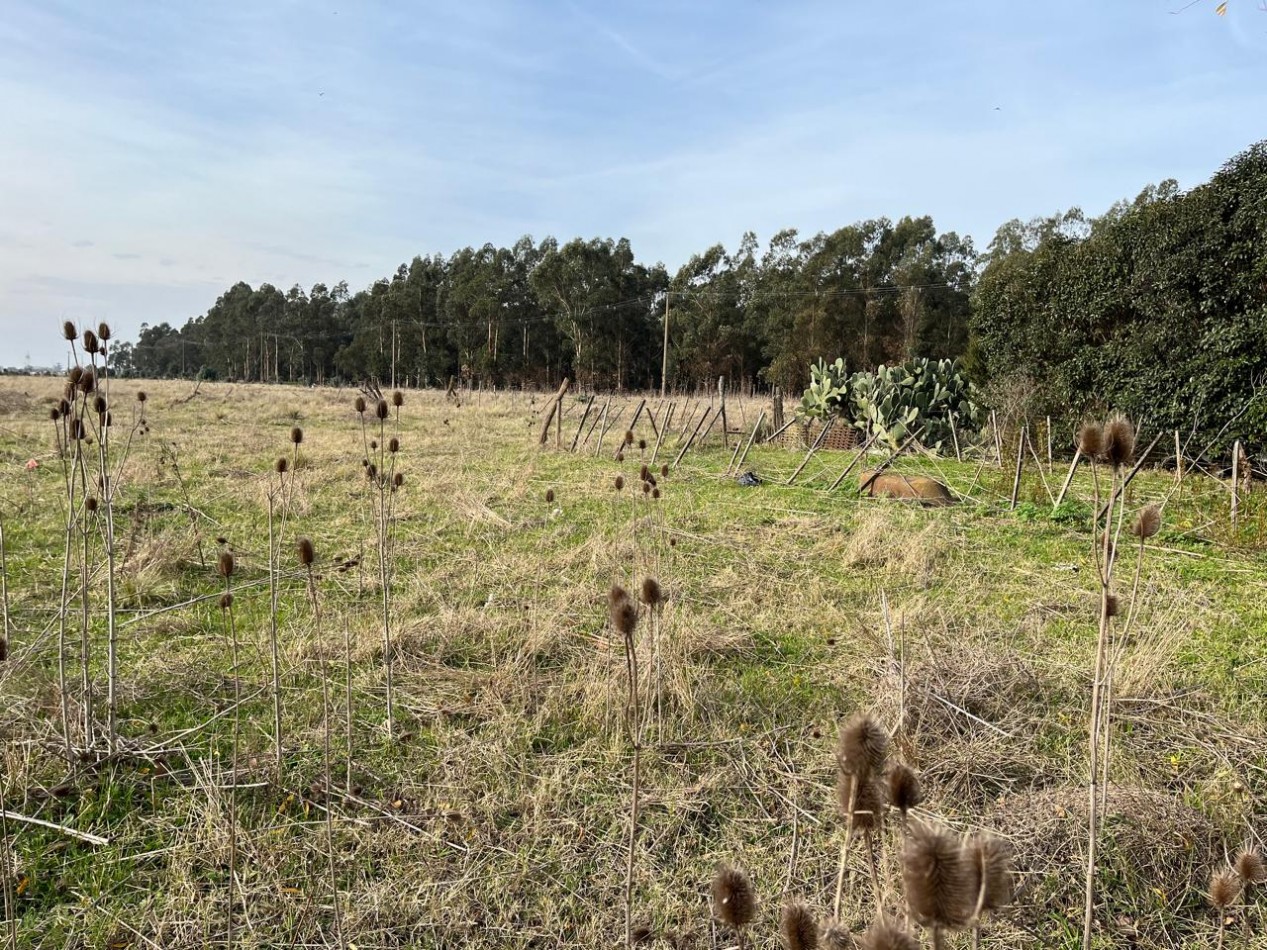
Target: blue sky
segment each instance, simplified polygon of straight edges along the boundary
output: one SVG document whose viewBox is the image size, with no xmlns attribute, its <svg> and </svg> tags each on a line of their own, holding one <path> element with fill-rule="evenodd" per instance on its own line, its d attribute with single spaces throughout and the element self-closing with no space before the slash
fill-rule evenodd
<svg viewBox="0 0 1267 950">
<path fill-rule="evenodd" d="M 1227 17 L 1215 17 L 1213 0 L 1172 15 L 1187 0 L 1063 0 L 1057 3 L 658 2 L 640 3 L 467 1 L 446 3 L 168 2 L 5 0 L 0 24 L 0 365 L 61 360 L 60 320 L 111 321 L 118 336 L 133 338 L 142 322 L 181 322 L 204 311 L 236 279 L 287 287 L 346 279 L 356 290 L 416 255 L 532 236 L 628 236 L 640 258 L 676 267 L 715 242 L 734 247 L 747 229 L 764 241 L 784 226 L 810 234 L 869 217 L 932 214 L 939 228 L 970 234 L 983 249 L 1000 223 L 1078 206 L 1093 214 L 1167 176 L 1190 188 L 1267 131 L 1267 17 L 1254 0 L 1230 0 Z"/>
</svg>

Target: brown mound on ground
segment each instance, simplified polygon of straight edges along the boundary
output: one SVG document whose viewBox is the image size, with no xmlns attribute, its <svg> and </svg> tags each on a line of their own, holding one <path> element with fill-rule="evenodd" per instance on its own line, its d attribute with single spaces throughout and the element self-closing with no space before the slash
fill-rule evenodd
<svg viewBox="0 0 1267 950">
<path fill-rule="evenodd" d="M 882 473 L 877 475 L 874 471 L 864 471 L 860 476 L 859 484 L 864 495 L 917 501 L 925 506 L 945 506 L 953 504 L 954 500 L 946 486 L 927 476 L 892 473 Z"/>
</svg>

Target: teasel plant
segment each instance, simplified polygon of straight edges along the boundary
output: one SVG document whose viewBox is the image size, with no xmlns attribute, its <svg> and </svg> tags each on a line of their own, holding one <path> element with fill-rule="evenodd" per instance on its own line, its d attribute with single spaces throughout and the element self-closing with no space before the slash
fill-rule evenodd
<svg viewBox="0 0 1267 950">
<path fill-rule="evenodd" d="M 748 875 L 740 868 L 724 862 L 717 869 L 712 880 L 711 891 L 713 916 L 735 933 L 739 950 L 745 950 L 749 945 L 747 938 L 747 929 L 756 916 L 757 904 L 756 894 Z"/>
<path fill-rule="evenodd" d="M 642 739 L 641 734 L 641 715 L 636 635 L 639 613 L 637 605 L 623 587 L 614 584 L 608 595 L 609 617 L 612 626 L 622 637 L 626 661 L 626 682 L 627 690 L 624 720 L 627 734 L 632 750 L 632 771 L 627 860 L 624 890 L 625 940 L 627 950 L 634 946 L 633 919 L 633 887 L 636 865 L 636 847 L 640 800 L 641 762 Z"/>
<path fill-rule="evenodd" d="M 812 908 L 803 901 L 796 900 L 785 903 L 780 913 L 780 935 L 786 950 L 817 950 L 819 943 L 819 933 L 818 922 Z"/>
<path fill-rule="evenodd" d="M 656 578 L 648 577 L 643 580 L 640 592 L 640 600 L 645 607 L 650 635 L 649 637 L 651 648 L 647 711 L 650 715 L 652 708 L 651 697 L 654 697 L 655 723 L 657 734 L 661 734 L 663 713 L 662 697 L 663 693 L 663 669 L 660 648 L 660 642 L 662 614 L 665 598 L 664 591 Z"/>
<path fill-rule="evenodd" d="M 1232 906 L 1241 895 L 1243 888 L 1242 879 L 1233 868 L 1224 868 L 1215 872 L 1211 877 L 1206 896 L 1208 901 L 1218 916 L 1217 949 L 1221 950 L 1224 944 L 1229 912 Z"/>
<path fill-rule="evenodd" d="M 862 831 L 877 910 L 881 899 L 875 850 L 875 833 L 880 830 L 884 808 L 884 792 L 881 784 L 888 754 L 889 734 L 872 715 L 858 712 L 841 728 L 836 751 L 837 775 L 836 787 L 837 805 L 845 823 L 833 907 L 833 917 L 839 921 L 850 845 L 856 831 Z"/>
<path fill-rule="evenodd" d="M 274 747 L 274 778 L 278 787 L 282 786 L 284 765 L 284 743 L 281 682 L 281 652 L 279 630 L 279 588 L 282 541 L 289 510 L 286 502 L 293 492 L 293 488 L 288 493 L 288 482 L 293 480 L 295 471 L 290 457 L 281 454 L 275 461 L 273 466 L 276 482 L 269 475 L 266 490 L 268 535 L 269 631 L 269 647 L 272 684 Z M 290 435 L 294 460 L 298 461 L 298 447 L 302 442 L 302 430 L 295 426 Z"/>
<path fill-rule="evenodd" d="M 316 555 L 314 544 L 308 537 L 300 537 L 296 544 L 298 560 L 305 575 L 307 592 L 312 615 L 313 629 L 313 647 L 320 658 L 319 670 L 322 698 L 322 729 L 323 733 L 322 762 L 327 863 L 334 915 L 336 937 L 340 948 L 346 947 L 342 922 L 342 904 L 338 886 L 333 825 L 332 736 L 328 662 L 321 635 L 322 619 L 314 566 Z"/>
<path fill-rule="evenodd" d="M 952 832 L 929 823 L 916 821 L 910 824 L 902 857 L 903 881 L 908 908 L 913 920 L 931 931 L 934 950 L 943 950 L 946 931 L 965 929 L 973 917 L 977 895 L 974 887 L 973 865 L 958 837 Z"/>
<path fill-rule="evenodd" d="M 1120 415 L 1113 417 L 1101 427 L 1093 422 L 1084 423 L 1078 434 L 1078 448 L 1091 462 L 1095 498 L 1093 517 L 1093 548 L 1096 560 L 1100 607 L 1089 719 L 1088 817 L 1087 822 L 1088 839 L 1084 894 L 1083 947 L 1090 950 L 1095 906 L 1095 877 L 1101 816 L 1101 761 L 1108 728 L 1105 700 L 1113 655 L 1112 631 L 1114 618 L 1120 610 L 1117 596 L 1113 591 L 1113 574 L 1125 508 L 1124 485 L 1135 451 L 1135 430 L 1129 420 Z M 1100 465 L 1107 466 L 1109 478 L 1102 527 L 1100 520 Z M 1115 509 L 1117 514 L 1116 530 L 1114 523 Z"/>
<path fill-rule="evenodd" d="M 353 401 L 358 418 L 363 452 L 362 465 L 372 499 L 378 559 L 386 700 L 386 730 L 389 740 L 395 736 L 394 664 L 391 613 L 394 553 L 397 530 L 396 500 L 405 482 L 403 473 L 397 470 L 400 450 L 400 416 L 404 401 L 403 393 L 397 390 L 391 394 L 390 401 L 375 388 L 368 387 Z"/>
<path fill-rule="evenodd" d="M 96 572 L 92 563 L 92 535 L 100 534 L 104 559 L 107 693 L 106 740 L 111 754 L 117 749 L 119 683 L 117 621 L 117 574 L 114 514 L 116 497 L 135 436 L 147 429 L 144 394 L 139 392 L 131 426 L 121 447 L 114 447 L 115 407 L 111 402 L 108 345 L 112 333 L 106 322 L 79 334 L 71 321 L 63 323 L 63 335 L 71 349 L 71 364 L 62 398 L 50 412 L 62 466 L 66 503 L 61 607 L 59 611 L 58 668 L 64 739 L 69 763 L 74 767 L 75 754 L 70 729 L 69 695 L 66 656 L 71 575 L 78 566 L 81 683 L 83 711 L 83 742 L 86 750 L 95 744 L 95 691 L 90 668 L 91 644 L 91 579 Z"/>
<path fill-rule="evenodd" d="M 234 941 L 234 912 L 236 903 L 238 842 L 237 833 L 237 788 L 240 758 L 240 722 L 241 688 L 239 664 L 239 645 L 233 608 L 234 600 L 232 581 L 236 566 L 234 554 L 226 548 L 220 552 L 217 561 L 217 571 L 224 583 L 224 590 L 219 599 L 219 605 L 230 644 L 231 675 L 233 682 L 233 715 L 231 727 L 230 774 L 228 807 L 229 837 L 229 896 L 227 918 L 227 944 L 232 948 Z"/>
</svg>

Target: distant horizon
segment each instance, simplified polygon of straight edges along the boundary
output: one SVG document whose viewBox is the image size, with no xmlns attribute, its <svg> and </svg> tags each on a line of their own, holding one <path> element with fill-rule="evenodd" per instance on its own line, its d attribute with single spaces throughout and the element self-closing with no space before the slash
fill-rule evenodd
<svg viewBox="0 0 1267 950">
<path fill-rule="evenodd" d="M 247 8 L 174 9 L 126 2 L 105 7 L 77 0 L 51 11 L 34 0 L 17 0 L 0 26 L 0 105 L 9 121 L 0 154 L 0 366 L 62 362 L 60 321 L 110 322 L 117 338 L 135 340 L 141 323 L 181 325 L 206 311 L 234 282 L 365 287 L 413 257 L 532 238 L 628 238 L 639 260 L 676 269 L 717 242 L 732 250 L 749 230 L 763 243 L 786 227 L 805 237 L 870 218 L 926 215 L 985 250 L 1000 225 L 1080 208 L 1091 217 L 1167 178 L 1190 190 L 1266 133 L 1250 129 L 1252 115 L 1267 115 L 1267 15 L 1250 2 L 1231 4 L 1222 18 L 1204 1 L 1177 14 L 1157 2 L 1005 9 L 983 3 L 845 9 L 833 4 L 647 4 L 616 10 L 594 3 L 481 0 L 456 8 L 405 12 L 385 3 L 310 12 L 273 0 Z"/>
</svg>

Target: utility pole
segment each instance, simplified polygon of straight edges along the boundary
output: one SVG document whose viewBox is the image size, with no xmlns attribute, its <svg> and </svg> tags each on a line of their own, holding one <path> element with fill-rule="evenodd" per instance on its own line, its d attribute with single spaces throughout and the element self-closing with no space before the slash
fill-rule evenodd
<svg viewBox="0 0 1267 950">
<path fill-rule="evenodd" d="M 391 325 L 392 329 L 391 360 L 391 388 L 396 389 L 397 344 L 397 321 L 393 320 Z"/>
<path fill-rule="evenodd" d="M 667 370 L 668 354 L 669 332 L 669 293 L 666 289 L 665 298 L 664 329 L 662 367 L 661 399 L 665 398 L 667 389 Z"/>
</svg>

